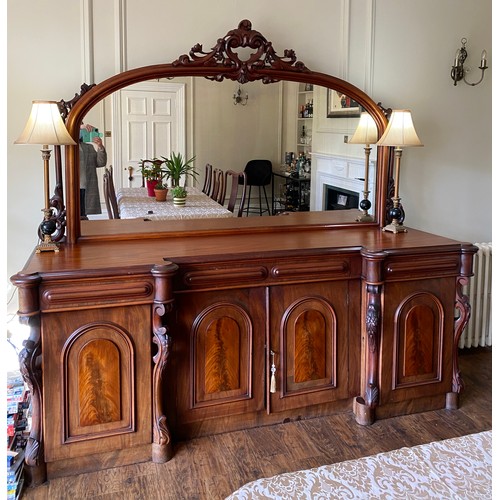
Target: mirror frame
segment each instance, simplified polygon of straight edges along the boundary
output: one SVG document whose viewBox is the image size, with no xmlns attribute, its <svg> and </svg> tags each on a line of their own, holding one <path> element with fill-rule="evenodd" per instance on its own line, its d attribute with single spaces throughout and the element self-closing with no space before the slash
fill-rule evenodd
<svg viewBox="0 0 500 500">
<path fill-rule="evenodd" d="M 110 94 L 129 85 L 143 81 L 164 78 L 201 76 L 216 81 L 227 79 L 243 83 L 260 80 L 264 83 L 273 83 L 285 80 L 322 86 L 342 92 L 355 100 L 374 118 L 380 139 L 387 125 L 387 111 L 358 88 L 346 81 L 330 75 L 309 70 L 302 62 L 297 60 L 294 50 L 286 49 L 282 58 L 277 55 L 271 43 L 260 33 L 252 29 L 250 20 L 242 20 L 236 29 L 229 31 L 224 37 L 220 38 L 210 52 L 203 52 L 202 44 L 196 44 L 188 54 L 182 55 L 172 63 L 146 66 L 126 71 L 109 78 L 96 85 L 82 85 L 81 92 L 72 101 L 59 103 L 68 131 L 77 143 L 79 138 L 80 125 L 91 108 Z M 65 185 L 67 195 L 66 220 L 60 225 L 66 228 L 65 242 L 69 244 L 76 244 L 82 235 L 80 219 L 79 192 L 79 151 L 77 146 L 66 146 Z M 375 221 L 371 223 L 363 223 L 363 226 L 384 226 L 389 186 L 389 168 L 390 148 L 378 146 L 375 201 Z M 251 49 L 251 53 L 246 60 L 240 59 L 237 48 Z M 340 228 L 351 227 L 359 227 L 359 222 L 353 221 L 352 224 L 341 224 Z M 315 227 L 333 227 L 329 222 Z M 268 230 L 275 230 L 275 226 L 270 226 Z"/>
</svg>

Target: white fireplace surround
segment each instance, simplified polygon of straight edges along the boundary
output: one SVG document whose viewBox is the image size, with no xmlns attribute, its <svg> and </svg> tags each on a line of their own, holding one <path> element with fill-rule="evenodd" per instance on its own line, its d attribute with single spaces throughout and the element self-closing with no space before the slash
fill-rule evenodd
<svg viewBox="0 0 500 500">
<path fill-rule="evenodd" d="M 311 182 L 315 189 L 311 189 L 311 211 L 320 211 L 324 209 L 325 197 L 325 186 L 331 186 L 340 188 L 359 193 L 359 201 L 364 198 L 363 192 L 364 184 L 365 159 L 338 155 L 319 153 L 312 153 L 312 163 Z M 373 203 L 369 213 L 373 214 L 374 182 L 374 176 L 376 159 L 370 159 L 369 170 L 369 178 L 368 189 L 370 192 L 368 199 Z"/>
</svg>

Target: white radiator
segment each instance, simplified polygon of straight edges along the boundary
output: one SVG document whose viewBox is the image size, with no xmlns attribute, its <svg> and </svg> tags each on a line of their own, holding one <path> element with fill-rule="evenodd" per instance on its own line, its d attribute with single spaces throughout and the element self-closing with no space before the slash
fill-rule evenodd
<svg viewBox="0 0 500 500">
<path fill-rule="evenodd" d="M 492 242 L 488 243 L 475 243 L 479 250 L 474 257 L 473 266 L 473 270 L 474 276 L 470 278 L 470 283 L 465 288 L 465 292 L 469 297 L 471 308 L 471 314 L 469 322 L 462 334 L 459 344 L 459 348 L 492 346 L 492 306 L 491 301 L 492 279 Z"/>
</svg>

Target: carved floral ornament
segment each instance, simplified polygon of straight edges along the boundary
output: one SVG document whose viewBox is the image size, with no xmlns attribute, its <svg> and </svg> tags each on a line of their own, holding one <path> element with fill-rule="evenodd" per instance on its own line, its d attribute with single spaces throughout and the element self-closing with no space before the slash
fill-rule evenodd
<svg viewBox="0 0 500 500">
<path fill-rule="evenodd" d="M 277 70 L 284 70 L 302 72 L 310 71 L 302 62 L 297 60 L 294 49 L 285 49 L 283 57 L 278 56 L 271 43 L 259 32 L 252 29 L 252 23 L 248 20 L 243 20 L 239 24 L 237 29 L 229 31 L 225 37 L 219 38 L 215 47 L 208 53 L 204 52 L 201 44 L 197 44 L 190 50 L 189 55 L 181 55 L 177 60 L 173 62 L 173 66 L 192 65 L 209 67 L 222 65 L 233 70 L 230 74 L 226 73 L 207 78 L 211 80 L 221 81 L 225 78 L 235 79 L 242 84 L 260 79 L 265 83 L 272 83 L 279 80 L 260 75 L 259 71 L 266 68 Z M 239 48 L 249 48 L 257 50 L 245 61 L 241 60 L 239 54 L 233 50 Z"/>
</svg>

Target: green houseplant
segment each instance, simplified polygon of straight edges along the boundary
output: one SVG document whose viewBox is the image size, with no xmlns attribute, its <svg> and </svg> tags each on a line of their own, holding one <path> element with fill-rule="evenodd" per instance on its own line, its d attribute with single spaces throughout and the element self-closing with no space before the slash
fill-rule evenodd
<svg viewBox="0 0 500 500">
<path fill-rule="evenodd" d="M 164 162 L 166 171 L 168 172 L 168 176 L 172 179 L 172 187 L 179 186 L 181 176 L 184 175 L 186 176 L 186 181 L 188 176 L 195 178 L 198 173 L 195 169 L 193 163 L 196 157 L 195 156 L 187 160 L 182 157 L 184 156 L 180 153 L 171 152 L 169 157 L 162 157 Z"/>
<path fill-rule="evenodd" d="M 180 206 L 185 205 L 186 201 L 187 193 L 186 188 L 181 186 L 176 186 L 172 188 L 171 189 L 172 196 L 173 198 L 173 202 L 175 206 Z"/>
<path fill-rule="evenodd" d="M 165 169 L 163 169 L 164 160 L 156 158 L 150 159 L 140 160 L 140 167 L 141 173 L 145 181 L 148 192 L 148 196 L 155 196 L 154 190 L 158 182 L 162 182 L 162 181 L 168 173 Z"/>
</svg>

